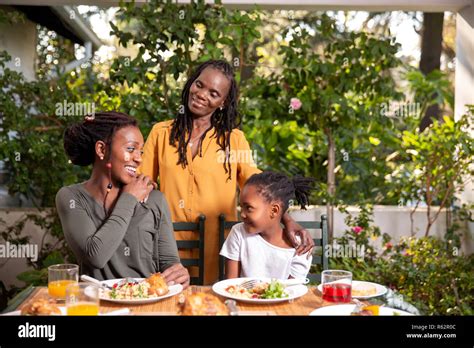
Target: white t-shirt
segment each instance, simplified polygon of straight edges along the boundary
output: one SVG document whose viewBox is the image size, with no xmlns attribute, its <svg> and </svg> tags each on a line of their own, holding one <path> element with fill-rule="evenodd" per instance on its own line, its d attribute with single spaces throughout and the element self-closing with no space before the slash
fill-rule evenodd
<svg viewBox="0 0 474 348">
<path fill-rule="evenodd" d="M 307 258 L 307 254 L 297 256 L 295 248 L 282 248 L 271 244 L 258 234 L 250 234 L 246 232 L 243 223 L 235 224 L 223 245 L 220 254 L 228 259 L 241 262 L 241 272 L 240 277 L 261 277 L 283 279 L 287 279 L 290 275 L 294 278 L 305 278 L 310 270 L 312 257 Z"/>
</svg>

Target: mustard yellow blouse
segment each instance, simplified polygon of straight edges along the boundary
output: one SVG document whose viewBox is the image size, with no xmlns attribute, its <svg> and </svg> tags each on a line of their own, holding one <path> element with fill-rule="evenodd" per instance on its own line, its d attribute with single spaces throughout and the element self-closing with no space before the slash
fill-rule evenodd
<svg viewBox="0 0 474 348">
<path fill-rule="evenodd" d="M 184 168 L 178 162 L 177 148 L 169 144 L 172 120 L 156 123 L 145 142 L 143 160 L 139 171 L 159 182 L 161 192 L 165 195 L 170 208 L 173 222 L 196 222 L 199 215 L 203 213 L 206 217 L 205 230 L 205 283 L 210 284 L 218 280 L 219 241 L 218 234 L 218 216 L 224 212 L 227 220 L 235 220 L 237 216 L 237 185 L 242 188 L 247 179 L 254 174 L 260 172 L 253 160 L 251 150 L 243 132 L 237 129 L 231 131 L 229 157 L 232 170 L 230 181 L 223 165 L 225 155 L 218 145 L 213 129 L 208 131 L 202 145 L 202 158 L 198 154 L 192 159 L 191 147 L 187 149 L 187 155 L 188 165 Z M 183 232 L 175 232 L 176 239 L 189 239 L 189 233 Z"/>
</svg>

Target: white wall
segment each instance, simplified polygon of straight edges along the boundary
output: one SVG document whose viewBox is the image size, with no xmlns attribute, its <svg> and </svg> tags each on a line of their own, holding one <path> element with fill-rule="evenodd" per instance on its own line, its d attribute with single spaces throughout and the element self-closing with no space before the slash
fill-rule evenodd
<svg viewBox="0 0 474 348">
<path fill-rule="evenodd" d="M 7 68 L 23 73 L 26 79 L 30 81 L 35 79 L 36 42 L 36 24 L 26 19 L 24 23 L 8 24 L 0 24 L 0 51 L 6 50 L 13 59 L 7 64 Z M 2 10 L 8 10 L 8 7 L 2 6 Z"/>
<path fill-rule="evenodd" d="M 407 207 L 389 206 L 374 206 L 374 225 L 379 227 L 382 235 L 386 233 L 392 237 L 395 242 L 398 242 L 401 236 L 411 236 L 410 220 L 410 216 L 411 209 Z M 296 221 L 303 221 L 320 220 L 320 216 L 326 213 L 326 207 L 319 206 L 311 207 L 306 211 L 302 210 L 296 210 L 289 212 Z M 462 239 L 462 252 L 466 254 L 474 253 L 474 223 L 466 224 Z M 414 226 L 415 236 L 420 237 L 424 236 L 427 224 L 426 215 L 426 208 L 418 208 L 414 215 Z M 434 224 L 431 228 L 429 235 L 442 238 L 446 229 L 446 213 L 442 211 Z M 346 216 L 335 209 L 334 224 L 334 237 L 341 237 L 348 228 L 344 221 Z M 352 215 L 357 214 L 358 210 L 351 206 L 348 210 Z M 432 207 L 436 212 L 438 207 Z M 378 241 L 381 242 L 381 237 Z"/>
<path fill-rule="evenodd" d="M 23 258 L 12 258 L 8 259 L 0 258 L 0 279 L 8 288 L 12 285 L 20 286 L 24 286 L 24 283 L 16 279 L 17 274 L 21 273 L 29 268 L 27 260 Z M 0 209 L 0 219 L 4 220 L 7 227 L 22 219 L 25 214 L 37 213 L 37 210 L 32 208 L 15 208 L 13 209 Z M 40 244 L 44 234 L 38 227 L 31 222 L 28 222 L 24 227 L 22 235 L 30 236 L 30 243 L 38 245 L 38 253 L 40 249 Z M 51 238 L 46 238 L 45 242 L 50 243 L 54 240 Z M 4 227 L 0 224 L 0 232 L 4 232 Z M 5 244 L 5 241 L 0 237 L 0 244 Z"/>
</svg>

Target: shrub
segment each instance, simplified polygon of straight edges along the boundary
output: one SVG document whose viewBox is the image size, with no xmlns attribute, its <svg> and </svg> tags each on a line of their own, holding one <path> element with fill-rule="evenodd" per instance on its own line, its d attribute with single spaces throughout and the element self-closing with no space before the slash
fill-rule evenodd
<svg viewBox="0 0 474 348">
<path fill-rule="evenodd" d="M 448 235 L 443 239 L 437 239 L 431 236 L 419 238 L 411 237 L 403 238 L 397 243 L 391 241 L 389 236 L 384 234 L 381 239 L 379 229 L 371 224 L 371 207 L 362 207 L 358 217 L 348 216 L 346 223 L 350 227 L 341 238 L 335 239 L 339 244 L 346 245 L 354 242 L 365 247 L 366 252 L 363 258 L 334 257 L 329 260 L 330 268 L 351 270 L 353 274 L 353 279 L 369 281 L 382 284 L 402 294 L 406 300 L 416 306 L 422 314 L 431 315 L 474 315 L 474 255 L 466 256 L 459 253 L 459 243 Z M 381 242 L 381 250 L 377 251 L 376 244 Z"/>
</svg>

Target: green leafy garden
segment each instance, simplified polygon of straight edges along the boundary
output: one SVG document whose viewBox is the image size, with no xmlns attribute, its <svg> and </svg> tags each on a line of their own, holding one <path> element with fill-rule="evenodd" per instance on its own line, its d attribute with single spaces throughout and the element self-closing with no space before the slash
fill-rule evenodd
<svg viewBox="0 0 474 348">
<path fill-rule="evenodd" d="M 431 236 L 418 238 L 412 237 L 405 237 L 397 242 L 393 242 L 388 234 L 381 235 L 379 229 L 372 225 L 372 208 L 370 205 L 361 206 L 360 212 L 356 218 L 349 214 L 345 222 L 349 227 L 341 238 L 334 241 L 342 247 L 355 245 L 364 247 L 364 257 L 354 258 L 337 256 L 330 258 L 330 268 L 351 270 L 353 274 L 353 279 L 369 281 L 383 284 L 403 295 L 405 299 L 419 309 L 421 314 L 428 315 L 474 315 L 474 255 L 466 256 L 461 255 L 459 237 L 455 234 L 446 234 L 445 238 L 439 239 Z"/>
<path fill-rule="evenodd" d="M 352 271 L 354 279 L 376 282 L 386 285 L 403 295 L 425 315 L 474 315 L 474 255 L 465 256 L 461 252 L 461 226 L 468 221 L 474 222 L 472 214 L 473 205 L 456 206 L 455 194 L 462 191 L 467 179 L 474 176 L 471 166 L 474 158 L 474 140 L 469 131 L 473 126 L 473 115 L 474 107 L 470 106 L 467 114 L 461 117 L 456 123 L 445 117 L 443 122 L 436 121 L 422 132 L 403 131 L 399 153 L 409 157 L 412 161 L 402 161 L 386 179 L 395 181 L 401 198 L 413 202 L 412 213 L 415 212 L 421 202 L 426 203 L 427 228 L 422 238 L 414 237 L 413 225 L 411 236 L 403 238 L 396 242 L 387 234 L 381 235 L 380 229 L 372 224 L 373 207 L 369 204 L 360 206 L 360 213 L 354 218 L 343 205 L 339 209 L 347 214 L 346 225 L 350 227 L 342 237 L 334 240 L 342 247 L 355 245 L 364 248 L 364 258 L 334 257 L 330 259 L 330 268 L 340 268 Z M 430 228 L 444 208 L 451 206 L 455 209 L 445 211 L 452 222 L 443 238 L 439 239 L 428 235 Z M 430 209 L 433 201 L 439 202 L 434 212 Z M 393 160 L 399 154 L 390 156 Z"/>
<path fill-rule="evenodd" d="M 263 73 L 256 67 L 263 58 L 256 48 L 277 37 L 262 37 L 261 28 L 266 24 L 265 13 L 258 10 L 244 12 L 226 9 L 219 4 L 211 5 L 198 1 L 185 5 L 159 1 L 153 1 L 138 7 L 131 3 L 122 4 L 111 30 L 123 47 L 134 45 L 139 49 L 136 57 L 119 56 L 108 66 L 91 64 L 53 79 L 46 78 L 49 69 L 54 71 L 58 66 L 48 66 L 40 51 L 41 70 L 36 81 L 26 81 L 23 75 L 5 67 L 10 58 L 6 52 L 0 54 L 1 121 L 0 136 L 0 155 L 8 172 L 6 180 L 9 192 L 30 199 L 40 210 L 40 214 L 27 214 L 13 226 L 3 225 L 1 238 L 12 243 L 26 243 L 30 240 L 22 235 L 24 224 L 30 220 L 57 241 L 53 243 L 41 243 L 38 261 L 30 264 L 33 269 L 17 276 L 27 284 L 46 284 L 46 269 L 50 264 L 75 261 L 67 246 L 54 207 L 54 197 L 60 187 L 87 180 L 89 169 L 70 165 L 62 147 L 62 135 L 66 126 L 81 119 L 84 115 L 62 116 L 56 115 L 56 105 L 63 103 L 94 103 L 97 110 L 119 110 L 136 117 L 145 137 L 155 122 L 173 117 L 180 104 L 180 90 L 189 72 L 203 60 L 226 57 L 234 65 L 241 91 L 240 108 L 245 133 L 257 154 L 258 165 L 262 168 L 313 176 L 318 179 L 319 189 L 312 199 L 313 204 L 323 204 L 329 200 L 346 204 L 369 202 L 383 204 L 398 204 L 400 200 L 453 207 L 455 189 L 447 190 L 443 183 L 457 182 L 456 190 L 463 189 L 461 178 L 469 174 L 467 166 L 473 159 L 472 138 L 465 129 L 472 123 L 472 108 L 461 120 L 454 122 L 449 118 L 435 124 L 422 134 L 417 133 L 418 114 L 392 118 L 382 112 L 391 101 L 407 102 L 396 87 L 392 71 L 405 68 L 395 54 L 399 47 L 390 40 L 361 33 L 339 32 L 334 20 L 325 15 L 313 14 L 283 24 L 284 35 L 293 37 L 289 44 L 280 45 L 276 67 L 269 73 Z M 422 263 L 410 264 L 411 258 L 398 253 L 403 247 L 397 245 L 380 255 L 367 244 L 365 260 L 359 261 L 343 259 L 331 262 L 354 272 L 355 278 L 390 284 L 419 305 L 427 314 L 472 314 L 472 285 L 465 278 L 473 259 L 459 255 L 455 258 L 445 251 L 429 265 Z M 413 93 L 424 108 L 434 103 L 452 105 L 452 97 L 447 78 L 440 71 L 427 77 L 408 68 L 405 76 Z M 370 226 L 369 215 L 360 214 L 351 224 L 363 227 L 363 232 L 356 236 L 349 230 L 345 238 L 357 238 L 356 243 L 368 243 L 368 232 L 377 235 L 377 229 Z M 405 241 L 413 253 L 422 255 L 428 245 L 441 250 L 448 242 L 428 238 Z M 335 193 L 328 195 L 328 160 L 333 157 Z M 50 44 L 56 46 L 58 59 L 71 59 L 70 50 L 61 51 L 67 44 L 67 40 Z M 419 292 L 414 290 L 418 277 L 434 282 Z M 448 293 L 442 287 L 454 280 L 458 286 L 457 295 Z M 18 17 L 0 12 L 0 20 L 16 22 Z M 299 98 L 300 108 L 292 108 L 292 98 Z M 446 273 L 444 266 L 450 263 L 456 271 Z M 454 223 L 448 231 L 454 236 L 456 232 Z M 427 217 L 434 222 L 437 211 Z M 166 60 L 161 52 L 172 52 Z M 11 288 L 8 297 L 12 296 L 18 289 Z"/>
</svg>

